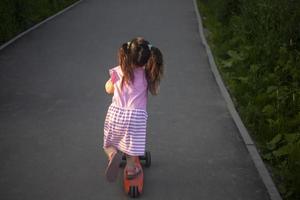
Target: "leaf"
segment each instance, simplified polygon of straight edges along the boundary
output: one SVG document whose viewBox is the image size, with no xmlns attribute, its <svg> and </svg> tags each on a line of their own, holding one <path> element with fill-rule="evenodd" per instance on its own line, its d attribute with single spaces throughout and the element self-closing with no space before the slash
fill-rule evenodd
<svg viewBox="0 0 300 200">
<path fill-rule="evenodd" d="M 275 124 L 275 120 L 269 118 L 268 120 L 267 118 L 267 122 L 270 124 L 268 125 L 272 125 Z"/>
<path fill-rule="evenodd" d="M 267 143 L 267 148 L 270 150 L 274 150 L 279 142 L 282 140 L 282 134 L 277 134 L 271 141 Z"/>
<path fill-rule="evenodd" d="M 262 110 L 262 112 L 269 116 L 270 116 L 276 111 L 274 107 L 271 105 L 269 104 L 265 106 L 264 107 Z"/>
<path fill-rule="evenodd" d="M 242 82 L 243 83 L 248 83 L 249 78 L 247 77 L 237 77 L 236 79 Z"/>
<path fill-rule="evenodd" d="M 284 196 L 288 197 L 292 197 L 290 196 L 294 195 L 294 191 L 290 190 L 286 193 L 287 194 Z"/>
<path fill-rule="evenodd" d="M 285 145 L 281 147 L 275 151 L 273 151 L 273 155 L 277 157 L 281 157 L 287 155 L 291 152 L 292 148 L 292 145 L 288 144 L 289 145 Z"/>
<path fill-rule="evenodd" d="M 286 194 L 287 189 L 286 191 L 286 187 L 283 183 L 279 183 L 278 188 L 280 192 L 284 194 L 285 192 Z"/>
<path fill-rule="evenodd" d="M 271 93 L 275 91 L 276 91 L 277 87 L 275 86 L 269 86 L 267 89 L 267 93 Z"/>
<path fill-rule="evenodd" d="M 300 138 L 300 134 L 298 133 L 291 133 L 289 134 L 285 134 L 284 136 L 285 140 L 289 143 L 296 143 Z"/>
<path fill-rule="evenodd" d="M 250 71 L 254 73 L 255 73 L 259 70 L 259 66 L 255 64 L 254 64 L 250 66 Z"/>
<path fill-rule="evenodd" d="M 233 63 L 233 60 L 231 59 L 226 59 L 228 60 L 223 60 L 222 63 L 223 66 L 221 67 L 228 68 L 232 67 Z"/>
<path fill-rule="evenodd" d="M 263 155 L 262 154 L 263 159 L 268 160 L 268 161 L 272 159 L 273 155 L 272 157 L 272 153 L 268 153 Z"/>
<path fill-rule="evenodd" d="M 243 60 L 242 56 L 237 53 L 237 51 L 230 50 L 226 52 L 228 53 L 227 54 L 234 60 L 240 61 Z"/>
<path fill-rule="evenodd" d="M 282 137 L 282 134 L 278 134 L 269 142 L 275 144 L 276 144 L 281 141 Z"/>
<path fill-rule="evenodd" d="M 267 143 L 266 145 L 267 149 L 272 150 L 274 150 L 276 147 L 276 145 L 272 143 Z"/>
</svg>

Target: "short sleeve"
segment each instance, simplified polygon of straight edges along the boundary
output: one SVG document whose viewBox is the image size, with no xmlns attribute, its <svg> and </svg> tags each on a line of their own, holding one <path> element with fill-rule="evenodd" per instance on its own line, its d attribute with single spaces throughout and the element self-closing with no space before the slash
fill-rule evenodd
<svg viewBox="0 0 300 200">
<path fill-rule="evenodd" d="M 115 68 L 111 68 L 113 69 L 109 69 L 109 73 L 111 78 L 112 83 L 115 84 L 119 79 L 119 77 L 117 71 L 116 72 Z"/>
</svg>

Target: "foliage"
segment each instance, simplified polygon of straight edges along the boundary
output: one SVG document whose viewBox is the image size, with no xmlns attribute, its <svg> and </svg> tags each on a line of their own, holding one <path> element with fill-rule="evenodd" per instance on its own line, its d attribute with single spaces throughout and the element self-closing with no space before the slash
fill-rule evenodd
<svg viewBox="0 0 300 200">
<path fill-rule="evenodd" d="M 268 161 L 275 166 L 274 172 L 277 177 L 277 184 L 280 191 L 285 194 L 285 198 L 295 199 L 295 195 L 299 189 L 298 187 L 300 183 L 300 133 L 290 133 L 288 134 L 279 134 L 274 137 L 271 141 L 267 143 L 266 147 L 266 152 L 263 156 L 264 159 Z"/>
<path fill-rule="evenodd" d="M 1 0 L 0 3 L 0 44 L 4 43 L 19 33 L 27 29 L 35 24 L 52 15 L 67 6 L 73 3 L 78 0 L 25 0 L 27 1 L 21 0 Z"/>
<path fill-rule="evenodd" d="M 284 199 L 300 199 L 300 150 L 299 146 L 300 120 L 300 1 L 288 0 L 254 0 L 250 1 L 244 0 L 197 0 L 204 22 L 204 26 L 208 28 L 210 32 L 208 39 L 220 71 L 239 112 L 249 131 L 261 150 L 265 162 L 271 166 L 275 181 Z"/>
</svg>

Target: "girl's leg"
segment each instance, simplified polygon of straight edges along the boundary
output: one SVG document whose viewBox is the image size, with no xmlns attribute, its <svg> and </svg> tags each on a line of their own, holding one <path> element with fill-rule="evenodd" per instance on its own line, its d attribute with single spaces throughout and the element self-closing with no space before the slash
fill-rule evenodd
<svg viewBox="0 0 300 200">
<path fill-rule="evenodd" d="M 109 182 L 114 182 L 116 179 L 118 175 L 119 167 L 122 157 L 122 156 L 117 150 L 115 147 L 109 146 L 111 147 L 105 148 L 104 149 L 105 153 L 107 154 L 108 158 L 109 161 L 107 166 L 105 172 L 106 177 Z"/>
<path fill-rule="evenodd" d="M 127 167 L 127 169 L 131 171 L 134 170 L 135 166 L 135 159 L 137 159 L 137 157 L 136 156 L 132 156 L 126 155 Z"/>
<path fill-rule="evenodd" d="M 132 156 L 126 155 L 127 164 L 126 168 L 127 166 L 127 173 L 128 177 L 127 178 L 131 179 L 135 177 L 136 177 L 136 175 L 140 173 L 141 169 L 140 170 L 136 164 L 136 159 L 138 159 L 138 156 Z"/>
<path fill-rule="evenodd" d="M 115 147 L 111 146 L 110 146 L 106 148 L 104 148 L 104 150 L 105 152 L 109 160 L 110 160 L 113 154 L 117 152 L 117 149 Z"/>
</svg>

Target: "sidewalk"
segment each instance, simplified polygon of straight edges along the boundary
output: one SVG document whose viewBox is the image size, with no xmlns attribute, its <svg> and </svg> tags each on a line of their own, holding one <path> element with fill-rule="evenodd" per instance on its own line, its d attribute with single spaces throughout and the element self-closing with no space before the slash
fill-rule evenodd
<svg viewBox="0 0 300 200">
<path fill-rule="evenodd" d="M 86 199 L 93 200 L 128 199 L 123 193 L 121 177 L 116 184 L 110 184 L 105 181 L 104 172 L 107 160 L 101 148 L 104 118 L 111 99 L 104 91 L 104 85 L 108 77 L 108 69 L 117 63 L 116 55 L 117 49 L 121 43 L 137 36 L 143 36 L 161 49 L 164 55 L 166 69 L 159 96 L 149 98 L 148 111 L 148 147 L 152 155 L 152 166 L 145 170 L 145 189 L 141 199 L 163 200 L 168 199 L 238 200 L 268 200 L 269 196 L 227 108 L 209 65 L 207 56 L 198 31 L 198 24 L 192 0 L 187 1 L 177 0 L 172 1 L 162 0 L 133 0 L 129 1 L 119 0 L 85 0 L 76 6 L 22 37 L 4 49 L 0 51 L 0 147 L 1 151 L 0 180 L 0 196 L 4 199 L 82 200 Z"/>
</svg>

